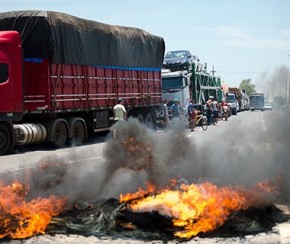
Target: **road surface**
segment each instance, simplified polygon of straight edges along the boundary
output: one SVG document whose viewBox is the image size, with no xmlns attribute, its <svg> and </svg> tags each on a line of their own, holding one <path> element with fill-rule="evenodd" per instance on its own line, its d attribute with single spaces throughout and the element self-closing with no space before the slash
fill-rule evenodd
<svg viewBox="0 0 290 244">
<path fill-rule="evenodd" d="M 288 112 L 282 111 L 265 112 L 257 111 L 245 111 L 232 116 L 226 121 L 219 121 L 217 126 L 210 125 L 207 132 L 198 127 L 195 132 L 191 132 L 187 129 L 173 127 L 165 131 L 159 130 L 144 135 L 144 131 L 136 135 L 144 137 L 148 136 L 148 141 L 150 141 L 154 157 L 159 162 L 163 162 L 165 167 L 160 167 L 163 171 L 163 175 L 158 175 L 158 179 L 168 179 L 177 173 L 185 178 L 200 179 L 208 179 L 213 182 L 224 185 L 233 184 L 250 184 L 267 179 L 272 180 L 276 179 L 277 175 L 283 178 L 281 195 L 274 203 L 286 213 L 289 214 L 289 200 L 290 192 L 286 175 L 289 175 L 289 168 L 290 149 L 288 122 L 289 116 Z M 105 185 L 105 190 L 100 193 L 100 188 L 95 186 L 103 183 L 105 175 L 107 174 L 104 155 L 112 154 L 123 155 L 120 151 L 108 147 L 109 142 L 103 141 L 75 148 L 68 148 L 56 150 L 49 150 L 33 147 L 0 158 L 0 171 L 2 179 L 22 177 L 27 174 L 27 170 L 37 174 L 40 165 L 47 164 L 57 167 L 59 162 L 68 165 L 67 169 L 60 168 L 53 173 L 53 179 L 64 175 L 57 187 L 73 197 L 94 197 L 94 194 L 102 194 L 102 197 L 117 197 L 121 193 L 126 193 L 138 188 L 138 183 L 146 180 L 148 175 L 154 179 L 155 175 L 151 175 L 147 172 L 131 170 L 129 163 L 123 162 L 123 167 L 111 168 L 114 175 Z M 275 226 L 274 232 L 247 236 L 243 238 L 204 238 L 196 237 L 187 243 L 290 243 L 290 221 Z M 101 239 L 93 236 L 87 237 L 76 235 L 43 235 L 31 237 L 25 240 L 13 240 L 8 243 L 146 243 L 138 240 L 111 239 L 107 238 Z M 46 179 L 47 174 L 40 174 L 42 181 L 51 180 L 51 177 Z M 151 243 L 163 243 L 162 239 Z M 174 150 L 174 155 L 169 151 Z M 115 159 L 121 160 L 120 156 Z"/>
</svg>

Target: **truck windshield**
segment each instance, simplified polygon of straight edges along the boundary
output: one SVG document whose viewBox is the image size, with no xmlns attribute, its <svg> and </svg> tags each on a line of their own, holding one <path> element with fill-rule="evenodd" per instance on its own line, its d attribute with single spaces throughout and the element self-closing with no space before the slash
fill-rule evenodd
<svg viewBox="0 0 290 244">
<path fill-rule="evenodd" d="M 182 89 L 183 85 L 182 79 L 179 77 L 175 78 L 162 78 L 162 90 L 171 90 Z"/>
<path fill-rule="evenodd" d="M 235 96 L 233 95 L 228 95 L 227 99 L 226 97 L 226 102 L 231 103 L 235 102 Z"/>
</svg>

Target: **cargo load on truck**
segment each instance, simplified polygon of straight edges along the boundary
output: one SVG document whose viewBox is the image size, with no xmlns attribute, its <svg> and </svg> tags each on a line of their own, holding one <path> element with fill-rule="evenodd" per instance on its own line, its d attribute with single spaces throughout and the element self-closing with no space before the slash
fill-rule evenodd
<svg viewBox="0 0 290 244">
<path fill-rule="evenodd" d="M 107 130 L 114 124 L 113 107 L 120 98 L 124 101 L 128 117 L 135 117 L 151 127 L 155 128 L 162 118 L 161 70 L 164 56 L 165 46 L 163 38 L 137 28 L 106 24 L 95 21 L 80 18 L 60 12 L 27 10 L 0 13 L 0 138 L 2 138 L 0 145 L 0 154 L 5 154 L 13 149 L 15 145 L 23 145 L 31 143 L 49 142 L 56 147 L 63 147 L 68 141 L 72 145 L 80 145 L 91 132 Z"/>
<path fill-rule="evenodd" d="M 14 30 L 20 32 L 24 54 L 24 58 L 40 58 L 49 59 L 52 63 L 59 64 L 97 65 L 104 66 L 141 67 L 161 67 L 163 63 L 164 49 L 164 42 L 162 38 L 151 34 L 143 30 L 138 28 L 119 26 L 106 24 L 90 20 L 83 19 L 63 13 L 51 11 L 36 11 L 16 11 L 0 13 L 0 30 Z"/>
</svg>

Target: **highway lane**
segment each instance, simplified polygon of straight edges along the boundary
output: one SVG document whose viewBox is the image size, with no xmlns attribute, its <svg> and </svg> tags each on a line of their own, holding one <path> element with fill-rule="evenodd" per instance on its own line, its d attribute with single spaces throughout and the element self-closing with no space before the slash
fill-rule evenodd
<svg viewBox="0 0 290 244">
<path fill-rule="evenodd" d="M 83 160 L 87 160 L 102 159 L 102 151 L 105 144 L 104 139 L 95 143 L 91 143 L 82 146 L 70 148 L 71 147 L 60 149 L 53 149 L 37 146 L 32 145 L 14 152 L 13 154 L 9 155 L 0 156 L 0 173 L 4 173 L 8 171 L 14 171 L 21 170 L 25 168 L 32 168 L 37 166 L 39 162 L 43 161 L 47 158 L 51 158 L 62 159 L 67 163 L 78 163 Z"/>
<path fill-rule="evenodd" d="M 289 155 L 287 149 L 287 140 L 282 140 L 281 135 L 285 135 L 285 126 L 280 117 L 284 118 L 284 112 L 254 112 L 246 111 L 230 117 L 229 121 L 219 121 L 217 126 L 209 126 L 207 132 L 198 127 L 196 132 L 191 132 L 185 128 L 183 136 L 179 137 L 169 136 L 172 132 L 170 130 L 166 131 L 158 130 L 156 136 L 164 139 L 163 143 L 177 144 L 178 148 L 188 149 L 190 158 L 189 162 L 179 165 L 186 167 L 191 163 L 195 167 L 185 169 L 193 171 L 189 174 L 193 177 L 207 178 L 220 184 L 251 183 L 266 179 L 274 179 L 283 167 L 283 160 Z M 72 191 L 82 188 L 90 189 L 90 185 L 95 185 L 99 182 L 96 178 L 101 177 L 97 170 L 102 171 L 104 164 L 104 153 L 107 143 L 102 141 L 97 143 L 79 147 L 54 150 L 48 150 L 26 151 L 1 157 L 0 171 L 6 175 L 10 172 L 15 176 L 17 172 L 21 172 L 26 168 L 35 169 L 42 162 L 62 162 L 72 166 L 76 165 L 74 174 L 78 173 L 84 180 L 73 178 L 77 183 Z M 276 226 L 277 233 L 264 233 L 254 236 L 248 236 L 243 240 L 236 238 L 214 238 L 210 239 L 204 238 L 195 238 L 188 243 L 214 243 L 218 242 L 223 243 L 266 243 L 290 243 L 290 223 L 287 222 Z M 86 237 L 75 235 L 68 236 L 60 235 L 53 236 L 45 235 L 27 239 L 20 243 L 37 243 L 41 242 L 50 243 L 71 243 L 80 241 L 86 243 L 104 243 L 108 242 L 119 243 L 143 243 L 127 240 L 113 240 L 109 238 L 101 239 L 94 237 Z M 112 180 L 116 191 L 108 192 L 107 196 L 115 196 L 124 189 L 126 184 L 131 184 L 135 180 L 145 179 L 141 172 L 122 172 L 116 178 L 122 181 Z M 289 202 L 287 198 L 277 204 L 284 212 L 289 213 Z M 285 189 L 285 194 L 289 193 L 289 189 Z M 119 183 L 119 187 L 115 186 Z"/>
<path fill-rule="evenodd" d="M 152 143 L 153 153 L 157 161 L 165 161 L 166 167 L 171 168 L 177 167 L 181 168 L 184 167 L 184 172 L 180 172 L 186 177 L 197 178 L 206 178 L 218 183 L 225 184 L 231 184 L 256 181 L 275 178 L 279 171 L 283 171 L 283 167 L 287 166 L 287 158 L 289 158 L 288 141 L 282 137 L 286 134 L 287 125 L 283 125 L 283 120 L 279 119 L 285 113 L 279 112 L 244 111 L 235 116 L 231 116 L 228 121 L 219 121 L 217 126 L 212 125 L 204 132 L 199 126 L 194 133 L 185 128 L 178 136 L 173 132 L 169 130 L 165 131 L 159 130 L 155 133 L 155 137 L 160 139 L 153 139 L 152 135 L 148 136 Z M 0 157 L 0 174 L 7 174 L 9 172 L 20 172 L 24 169 L 37 167 L 40 163 L 59 162 L 79 166 L 92 164 L 95 170 L 103 171 L 105 161 L 104 156 L 104 151 L 108 144 L 104 140 L 78 147 L 53 150 L 48 150 L 42 149 L 33 151 L 33 147 L 29 150 L 17 152 L 14 154 Z M 167 174 L 172 176 L 172 171 Z M 158 141 L 158 143 L 153 143 L 153 141 Z M 110 149 L 114 155 L 114 150 Z M 140 176 L 138 171 L 136 175 Z M 175 153 L 171 153 L 172 149 Z"/>
<path fill-rule="evenodd" d="M 175 169 L 174 167 L 184 168 L 184 172 L 180 172 L 186 177 L 197 178 L 206 178 L 215 182 L 223 184 L 231 184 L 256 181 L 275 178 L 287 163 L 286 161 L 289 156 L 288 144 L 287 139 L 283 139 L 288 125 L 283 125 L 283 120 L 279 119 L 285 113 L 279 112 L 244 111 L 235 116 L 231 116 L 228 121 L 219 121 L 218 126 L 210 125 L 207 131 L 203 131 L 199 126 L 194 133 L 185 128 L 177 137 L 170 129 L 166 131 L 158 130 L 155 136 L 162 139 L 152 139 L 152 135 L 147 137 L 152 141 L 159 141 L 156 143 L 152 144 L 152 149 L 157 161 L 165 161 L 166 167 Z M 27 150 L 21 151 L 14 154 L 0 157 L 0 174 L 3 174 L 20 172 L 24 169 L 37 167 L 40 163 L 55 162 L 60 162 L 78 166 L 85 165 L 90 168 L 89 164 L 93 165 L 96 175 L 103 171 L 105 161 L 104 156 L 104 150 L 108 144 L 103 140 L 99 140 L 98 142 L 78 147 L 53 150 L 47 150 L 43 149 L 33 151 L 33 146 Z M 137 177 L 140 177 L 139 172 L 136 172 Z M 172 171 L 167 174 L 172 176 Z M 114 150 L 110 149 L 114 155 Z M 175 153 L 171 153 L 172 149 Z"/>
</svg>

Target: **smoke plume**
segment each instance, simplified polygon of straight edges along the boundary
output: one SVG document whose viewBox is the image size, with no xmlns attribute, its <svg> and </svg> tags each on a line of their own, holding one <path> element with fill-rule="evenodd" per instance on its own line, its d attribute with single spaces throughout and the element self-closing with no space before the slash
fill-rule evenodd
<svg viewBox="0 0 290 244">
<path fill-rule="evenodd" d="M 267 101 L 269 101 L 273 102 L 275 97 L 283 97 L 289 104 L 290 92 L 290 68 L 285 65 L 281 65 L 281 66 L 275 68 L 273 73 L 268 73 L 266 72 L 261 74 L 261 75 L 257 80 L 257 86 L 256 86 L 259 91 L 264 91 L 266 96 Z"/>
<path fill-rule="evenodd" d="M 146 181 L 152 182 L 157 186 L 167 185 L 173 179 L 179 179 L 194 182 L 210 181 L 218 185 L 233 185 L 250 186 L 264 180 L 279 180 L 282 194 L 288 201 L 290 194 L 289 176 L 290 172 L 290 131 L 288 127 L 290 119 L 289 111 L 260 112 L 266 127 L 254 125 L 250 119 L 228 121 L 222 123 L 242 123 L 242 125 L 225 124 L 213 129 L 211 127 L 205 132 L 201 131 L 190 133 L 184 130 L 181 122 L 175 122 L 173 127 L 165 133 L 158 133 L 148 128 L 134 119 L 114 124 L 117 134 L 116 138 L 108 137 L 107 142 L 102 144 L 103 148 L 103 158 L 95 158 L 96 150 L 93 144 L 83 148 L 76 148 L 71 152 L 62 156 L 43 156 L 39 161 L 37 168 L 27 170 L 22 176 L 23 181 L 29 183 L 32 197 L 49 195 L 50 194 L 67 196 L 70 204 L 82 200 L 94 200 L 113 197 L 118 198 L 121 193 L 133 192 L 145 186 Z"/>
</svg>

